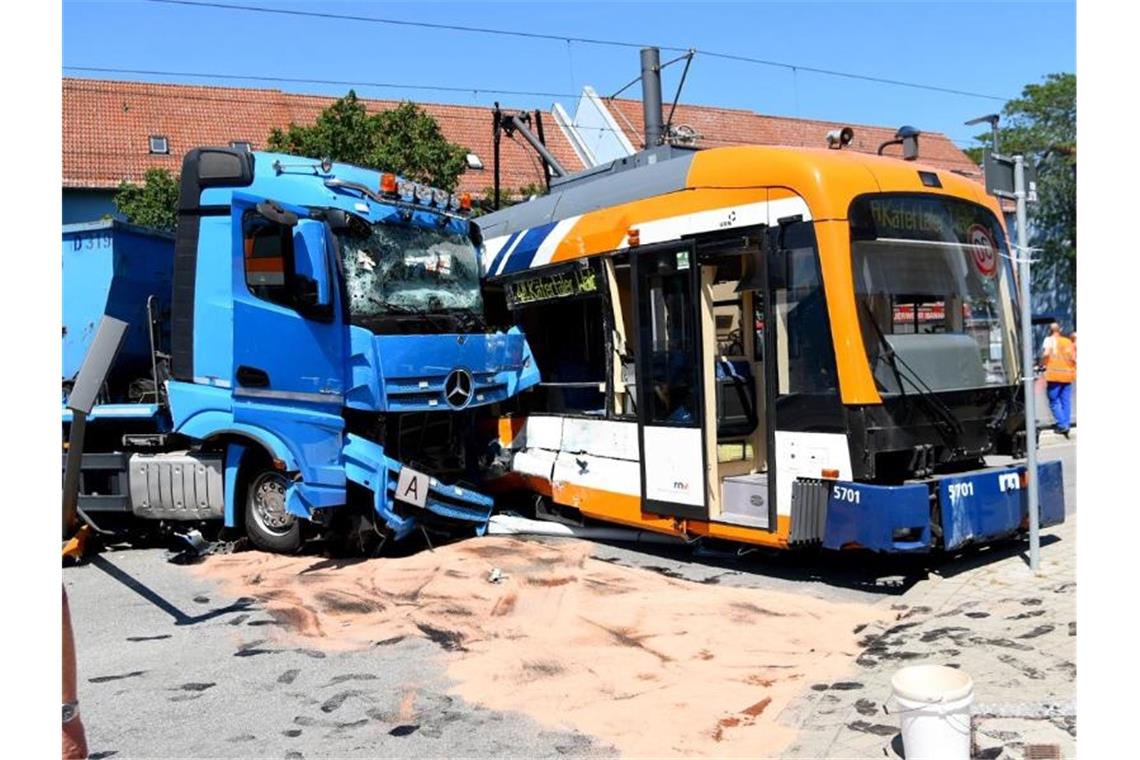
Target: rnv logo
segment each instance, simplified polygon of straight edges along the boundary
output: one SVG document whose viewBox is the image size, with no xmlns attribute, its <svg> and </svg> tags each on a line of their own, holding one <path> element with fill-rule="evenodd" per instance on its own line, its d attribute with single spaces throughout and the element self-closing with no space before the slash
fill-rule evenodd
<svg viewBox="0 0 1140 760">
<path fill-rule="evenodd" d="M 1003 492 L 1014 490 L 1020 490 L 1021 486 L 1019 473 L 1013 472 L 1011 473 L 1003 473 L 998 476 L 999 492 Z"/>
</svg>

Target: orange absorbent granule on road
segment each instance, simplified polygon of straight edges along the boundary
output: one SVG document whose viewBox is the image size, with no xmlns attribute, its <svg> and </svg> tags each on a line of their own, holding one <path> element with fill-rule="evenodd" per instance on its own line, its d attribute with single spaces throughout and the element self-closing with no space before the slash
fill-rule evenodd
<svg viewBox="0 0 1140 760">
<path fill-rule="evenodd" d="M 855 630 L 880 616 L 872 605 L 831 603 L 804 595 L 701 584 L 591 558 L 590 542 L 491 537 L 469 540 L 407 557 L 345 563 L 251 552 L 210 558 L 198 568 L 207 576 L 223 582 L 228 593 L 257 598 L 282 625 L 278 635 L 302 639 L 306 646 L 339 649 L 392 645 L 408 637 L 426 638 L 441 646 L 458 696 L 496 710 L 519 711 L 548 726 L 577 730 L 614 745 L 626 756 L 699 755 L 761 756 L 777 754 L 796 733 L 775 720 L 788 703 L 812 684 L 834 680 L 850 672 L 857 651 Z"/>
</svg>

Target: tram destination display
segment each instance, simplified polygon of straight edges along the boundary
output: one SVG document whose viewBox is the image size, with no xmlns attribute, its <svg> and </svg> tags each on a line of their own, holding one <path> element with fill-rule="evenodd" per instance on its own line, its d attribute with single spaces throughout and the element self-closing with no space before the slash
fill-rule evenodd
<svg viewBox="0 0 1140 760">
<path fill-rule="evenodd" d="M 597 273 L 592 266 L 582 266 L 577 264 L 510 280 L 505 285 L 505 293 L 508 307 L 512 309 L 537 303 L 555 300 L 565 300 L 581 296 L 594 295 L 598 293 L 598 282 Z"/>
</svg>

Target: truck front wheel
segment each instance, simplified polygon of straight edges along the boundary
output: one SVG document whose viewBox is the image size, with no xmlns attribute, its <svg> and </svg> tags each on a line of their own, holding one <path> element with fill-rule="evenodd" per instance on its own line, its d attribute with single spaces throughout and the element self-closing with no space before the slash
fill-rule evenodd
<svg viewBox="0 0 1140 760">
<path fill-rule="evenodd" d="M 301 522 L 286 510 L 285 497 L 289 482 L 282 473 L 272 470 L 265 470 L 255 474 L 250 481 L 246 500 L 245 519 L 246 533 L 252 543 L 262 550 L 280 553 L 295 553 L 301 546 Z"/>
</svg>

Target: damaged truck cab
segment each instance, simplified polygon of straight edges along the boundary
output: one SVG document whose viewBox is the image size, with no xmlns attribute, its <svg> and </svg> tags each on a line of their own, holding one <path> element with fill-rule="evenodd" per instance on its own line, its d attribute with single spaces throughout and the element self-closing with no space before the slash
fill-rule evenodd
<svg viewBox="0 0 1140 760">
<path fill-rule="evenodd" d="M 481 533 L 491 512 L 492 499 L 463 485 L 474 476 L 475 447 L 469 447 L 474 410 L 509 398 L 539 380 L 529 348 L 521 331 L 490 332 L 484 320 L 479 268 L 480 230 L 466 216 L 469 199 L 359 167 L 284 155 L 204 147 L 186 154 L 181 177 L 177 232 L 173 241 L 110 222 L 72 235 L 104 235 L 110 248 L 130 246 L 129 235 L 144 238 L 154 250 L 132 262 L 128 251 L 111 251 L 105 313 L 125 312 L 135 333 L 120 352 L 102 400 L 110 402 L 94 407 L 83 458 L 79 506 L 89 520 L 115 513 L 167 521 L 224 520 L 226 527 L 241 527 L 263 549 L 292 552 L 300 546 L 308 523 L 354 535 L 400 540 L 419 527 Z M 101 283 L 76 279 L 94 252 L 76 236 L 70 251 L 65 227 L 65 392 L 83 352 L 81 293 Z"/>
</svg>

